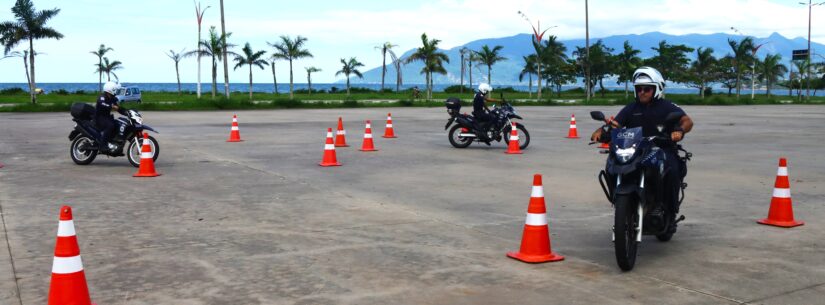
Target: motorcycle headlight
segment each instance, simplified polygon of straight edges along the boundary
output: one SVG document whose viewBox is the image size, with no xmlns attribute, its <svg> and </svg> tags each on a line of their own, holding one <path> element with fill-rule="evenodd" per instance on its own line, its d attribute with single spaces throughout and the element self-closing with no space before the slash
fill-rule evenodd
<svg viewBox="0 0 825 305">
<path fill-rule="evenodd" d="M 620 149 L 616 149 L 616 153 L 617 159 L 620 163 L 625 163 L 629 161 L 632 158 L 636 151 L 636 147 L 629 147 L 631 148 Z"/>
</svg>

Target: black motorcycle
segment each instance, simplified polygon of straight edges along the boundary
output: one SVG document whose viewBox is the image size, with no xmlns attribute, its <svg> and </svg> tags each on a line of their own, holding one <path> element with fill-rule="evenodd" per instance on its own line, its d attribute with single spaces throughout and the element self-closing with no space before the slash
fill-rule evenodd
<svg viewBox="0 0 825 305">
<path fill-rule="evenodd" d="M 665 160 L 668 156 L 662 149 L 668 147 L 676 150 L 682 164 L 682 172 L 678 173 L 680 194 L 678 204 L 684 200 L 684 191 L 687 186 L 683 181 L 686 171 L 686 163 L 692 155 L 674 142 L 661 130 L 668 130 L 663 126 L 659 126 L 659 134 L 643 138 L 642 127 L 628 128 L 614 128 L 609 124 L 605 124 L 600 142 L 608 143 L 608 134 L 610 146 L 605 170 L 600 171 L 598 178 L 604 193 L 615 209 L 613 233 L 613 239 L 617 263 L 624 272 L 634 268 L 638 244 L 642 241 L 642 235 L 655 235 L 658 240 L 665 242 L 670 240 L 675 232 L 675 224 L 685 219 L 683 215 L 676 219 L 675 212 L 664 207 L 664 174 L 670 171 Z M 674 126 L 682 116 L 678 113 L 671 113 L 666 117 L 665 126 Z M 594 111 L 590 115 L 594 120 L 605 121 L 603 112 Z"/>
<path fill-rule="evenodd" d="M 91 163 L 99 153 L 113 157 L 123 156 L 124 147 L 126 147 L 128 161 L 135 167 L 139 167 L 143 142 L 143 131 L 147 130 L 157 133 L 154 129 L 143 123 L 142 115 L 136 110 L 124 110 L 125 117 L 119 117 L 115 124 L 116 134 L 111 141 L 117 145 L 115 150 L 105 152 L 99 148 L 107 143 L 97 143 L 101 133 L 95 126 L 93 119 L 95 107 L 85 103 L 74 103 L 71 108 L 72 119 L 75 123 L 74 129 L 70 133 L 68 137 L 71 142 L 70 155 L 73 161 L 79 165 L 86 165 Z M 150 147 L 153 154 L 153 161 L 156 161 L 159 155 L 159 144 L 153 136 L 148 137 Z"/>
<path fill-rule="evenodd" d="M 457 148 L 466 148 L 475 141 L 481 143 L 484 135 L 489 139 L 499 142 L 503 139 L 506 144 L 509 144 L 509 136 L 511 132 L 513 119 L 524 119 L 518 115 L 512 105 L 502 98 L 501 107 L 494 106 L 490 113 L 494 119 L 492 123 L 488 123 L 484 129 L 476 118 L 471 115 L 460 113 L 461 101 L 457 98 L 448 98 L 445 103 L 450 118 L 445 126 L 446 131 L 449 127 L 448 137 L 451 144 Z M 516 128 L 518 131 L 520 149 L 524 149 L 530 144 L 530 136 L 526 128 L 523 124 L 516 122 Z"/>
</svg>

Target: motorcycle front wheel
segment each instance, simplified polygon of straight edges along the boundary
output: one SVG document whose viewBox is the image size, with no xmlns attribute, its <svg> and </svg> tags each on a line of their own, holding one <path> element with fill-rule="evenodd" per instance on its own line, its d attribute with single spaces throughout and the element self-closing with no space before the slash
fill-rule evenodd
<svg viewBox="0 0 825 305">
<path fill-rule="evenodd" d="M 141 155 L 141 151 L 143 143 L 143 138 L 133 137 L 128 146 L 127 152 L 127 158 L 131 164 L 135 167 L 139 167 L 140 163 Z M 159 155 L 159 145 L 155 138 L 149 136 L 148 138 L 150 147 L 153 154 L 153 161 L 156 161 Z"/>
<path fill-rule="evenodd" d="M 519 146 L 521 150 L 526 149 L 530 142 L 530 136 L 528 131 L 527 131 L 525 126 L 520 123 L 516 123 L 516 127 L 519 139 Z M 508 125 L 503 129 L 504 134 L 502 136 L 505 142 L 505 144 L 509 145 L 509 140 L 512 128 Z"/>
<path fill-rule="evenodd" d="M 461 137 L 462 130 L 461 132 L 462 128 L 460 125 L 454 125 L 449 131 L 448 135 L 451 145 L 457 148 L 465 148 L 471 145 L 474 139 L 469 137 Z"/>
<path fill-rule="evenodd" d="M 638 243 L 636 242 L 637 228 L 639 222 L 637 209 L 638 201 L 634 195 L 617 195 L 614 203 L 615 209 L 614 228 L 615 240 L 614 242 L 615 254 L 619 267 L 624 271 L 632 270 L 635 264 Z"/>
</svg>

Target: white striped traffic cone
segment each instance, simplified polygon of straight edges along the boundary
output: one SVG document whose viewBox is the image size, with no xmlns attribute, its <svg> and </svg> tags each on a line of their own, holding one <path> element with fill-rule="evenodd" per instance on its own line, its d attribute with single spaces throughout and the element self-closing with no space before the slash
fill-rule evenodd
<svg viewBox="0 0 825 305">
<path fill-rule="evenodd" d="M 382 136 L 385 138 L 396 138 L 395 134 L 394 133 L 393 124 L 392 120 L 391 113 L 388 113 L 385 132 L 386 133 Z"/>
<path fill-rule="evenodd" d="M 89 305 L 91 303 L 73 222 L 71 207 L 67 206 L 63 206 L 60 210 L 59 223 L 57 235 L 48 300 L 48 305 L 76 304 L 81 305 Z"/>
<path fill-rule="evenodd" d="M 239 142 L 243 141 L 240 136 L 239 131 L 239 127 L 238 122 L 237 115 L 233 115 L 231 130 L 230 137 L 227 141 L 228 142 Z"/>
</svg>

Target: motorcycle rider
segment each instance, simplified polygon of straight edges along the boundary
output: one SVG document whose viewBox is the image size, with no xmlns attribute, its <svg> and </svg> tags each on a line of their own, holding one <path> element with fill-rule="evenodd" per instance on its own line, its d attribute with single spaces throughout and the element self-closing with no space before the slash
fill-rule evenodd
<svg viewBox="0 0 825 305">
<path fill-rule="evenodd" d="M 483 131 L 480 139 L 489 145 L 491 140 L 486 132 L 489 126 L 493 123 L 495 119 L 489 112 L 486 102 L 496 103 L 500 101 L 489 97 L 489 93 L 492 91 L 492 87 L 486 83 L 480 83 L 473 100 L 473 115 L 476 119 L 480 130 Z"/>
<path fill-rule="evenodd" d="M 668 133 L 673 142 L 683 141 L 686 133 L 690 132 L 693 126 L 693 120 L 678 106 L 666 99 L 664 94 L 665 82 L 659 71 L 651 67 L 644 66 L 637 69 L 633 75 L 633 79 L 635 102 L 627 105 L 616 115 L 615 120 L 609 120 L 605 122 L 615 127 L 642 127 L 642 132 L 644 137 L 654 136 L 661 131 Z M 679 212 L 678 193 L 682 179 L 686 173 L 686 165 L 679 158 L 675 147 L 661 147 L 666 155 L 666 164 L 671 170 L 664 175 L 664 191 L 665 209 L 671 209 L 673 217 Z M 682 115 L 676 126 L 664 126 L 666 116 L 673 111 Z M 591 141 L 600 141 L 605 142 L 602 136 L 605 130 L 599 127 L 591 136 Z M 675 222 L 670 229 L 675 232 Z"/>
<path fill-rule="evenodd" d="M 119 125 L 115 120 L 111 113 L 113 110 L 125 116 L 125 110 L 119 107 L 116 93 L 120 88 L 119 84 L 110 81 L 104 84 L 103 88 L 103 92 L 97 99 L 95 110 L 95 115 L 94 119 L 96 127 L 100 132 L 101 136 L 98 140 L 99 142 L 100 150 L 105 153 L 113 152 L 117 149 L 117 145 L 110 142 L 114 133 L 115 126 Z"/>
</svg>

